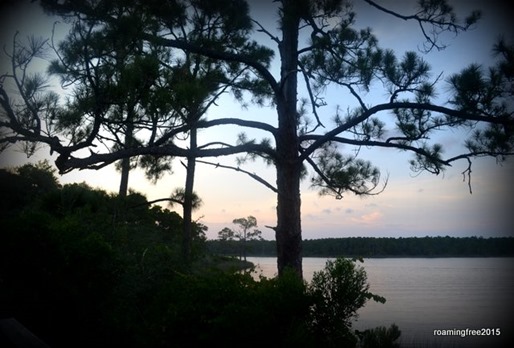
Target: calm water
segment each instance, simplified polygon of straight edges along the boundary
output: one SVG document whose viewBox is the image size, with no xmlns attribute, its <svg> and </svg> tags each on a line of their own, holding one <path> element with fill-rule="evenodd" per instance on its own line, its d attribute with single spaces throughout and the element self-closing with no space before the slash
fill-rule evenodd
<svg viewBox="0 0 514 348">
<path fill-rule="evenodd" d="M 365 259 L 363 265 L 367 273 L 371 292 L 383 296 L 388 300 L 385 304 L 370 302 L 359 311 L 359 317 L 353 327 L 360 329 L 397 324 L 402 332 L 402 347 L 499 347 L 506 346 L 506 340 L 512 348 L 514 332 L 514 258 L 386 258 L 384 259 Z M 500 329 L 501 336 L 434 336 L 434 330 L 467 329 Z M 264 276 L 273 277 L 276 273 L 276 258 L 247 258 L 258 266 Z M 314 272 L 323 268 L 326 258 L 303 258 L 304 278 L 309 282 Z"/>
</svg>

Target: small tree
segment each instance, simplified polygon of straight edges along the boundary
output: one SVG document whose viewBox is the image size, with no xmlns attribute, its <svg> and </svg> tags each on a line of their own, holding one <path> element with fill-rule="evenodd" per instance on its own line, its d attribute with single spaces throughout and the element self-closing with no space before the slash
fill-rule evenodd
<svg viewBox="0 0 514 348">
<path fill-rule="evenodd" d="M 369 291 L 369 285 L 366 272 L 363 267 L 358 266 L 355 259 L 339 258 L 333 261 L 327 261 L 324 269 L 314 273 L 312 281 L 309 287 L 309 292 L 313 296 L 314 304 L 311 310 L 311 320 L 312 330 L 321 337 L 325 338 L 324 346 L 333 347 L 338 347 L 343 344 L 353 346 L 356 342 L 356 338 L 351 329 L 353 319 L 357 317 L 357 310 L 361 308 L 371 299 L 377 302 L 385 303 L 385 298 L 374 294 Z"/>
<path fill-rule="evenodd" d="M 240 259 L 244 259 L 246 262 L 246 242 L 249 240 L 262 240 L 261 236 L 262 232 L 256 228 L 257 226 L 257 222 L 256 218 L 252 216 L 248 216 L 247 218 L 238 218 L 233 220 L 233 224 L 240 226 L 237 230 L 233 230 L 227 227 L 218 232 L 218 238 L 223 241 L 230 241 L 237 240 L 240 246 L 239 251 L 239 255 Z"/>
</svg>

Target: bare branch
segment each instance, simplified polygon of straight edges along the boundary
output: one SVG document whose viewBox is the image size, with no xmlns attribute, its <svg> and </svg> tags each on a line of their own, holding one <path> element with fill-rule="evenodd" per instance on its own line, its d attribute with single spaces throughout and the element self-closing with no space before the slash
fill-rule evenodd
<svg viewBox="0 0 514 348">
<path fill-rule="evenodd" d="M 407 21 L 412 20 L 417 21 L 428 46 L 425 45 L 425 52 L 428 52 L 435 48 L 439 50 L 445 49 L 446 45 L 437 43 L 438 35 L 445 31 L 450 31 L 456 33 L 468 30 L 480 17 L 480 13 L 476 11 L 472 12 L 470 16 L 466 18 L 464 25 L 458 24 L 451 8 L 445 4 L 436 4 L 435 7 L 431 3 L 432 8 L 421 9 L 420 11 L 412 15 L 402 15 L 397 12 L 390 10 L 383 6 L 379 5 L 376 1 L 370 0 L 365 0 L 365 2 L 379 10 L 400 19 Z M 429 35 L 424 25 L 431 25 L 432 27 L 431 35 Z"/>
<path fill-rule="evenodd" d="M 304 79 L 311 103 L 312 107 L 312 112 L 316 119 L 317 123 L 317 124 L 312 131 L 313 133 L 318 127 L 322 127 L 325 128 L 325 127 L 321 121 L 318 113 L 316 109 L 320 106 L 316 100 L 316 99 L 313 93 L 310 82 L 310 78 L 301 63 L 299 63 L 300 69 L 304 77 Z"/>
<path fill-rule="evenodd" d="M 218 163 L 214 163 L 200 160 L 197 160 L 197 163 L 200 163 L 210 165 L 219 168 L 229 169 L 246 174 L 252 178 L 253 179 L 262 184 L 271 190 L 276 193 L 278 193 L 278 190 L 272 185 L 261 177 L 255 174 L 256 173 L 251 173 L 238 167 L 229 166 L 227 165 L 223 165 Z"/>
<path fill-rule="evenodd" d="M 133 206 L 131 206 L 131 208 L 138 207 L 144 205 L 151 205 L 156 203 L 163 202 L 176 203 L 183 206 L 184 202 L 177 199 L 171 198 L 161 198 L 159 199 L 158 199 L 150 201 L 140 204 Z"/>
<path fill-rule="evenodd" d="M 467 169 L 462 172 L 463 178 L 463 182 L 467 181 L 466 180 L 466 175 L 467 173 L 468 185 L 470 194 L 472 194 L 471 177 L 472 169 L 471 171 L 472 161 L 468 158 L 467 157 L 468 165 Z"/>
<path fill-rule="evenodd" d="M 237 118 L 223 118 L 221 119 L 217 119 L 206 121 L 200 121 L 198 124 L 198 128 L 207 128 L 220 125 L 236 125 L 251 128 L 258 129 L 269 132 L 276 137 L 278 130 L 274 127 L 269 124 L 261 122 L 255 121 L 245 120 Z"/>
<path fill-rule="evenodd" d="M 261 23 L 257 21 L 252 19 L 252 22 L 256 24 L 259 28 L 258 31 L 261 32 L 265 33 L 267 35 L 275 42 L 280 45 L 281 44 L 281 40 L 276 36 L 272 34 L 260 24 Z"/>
</svg>

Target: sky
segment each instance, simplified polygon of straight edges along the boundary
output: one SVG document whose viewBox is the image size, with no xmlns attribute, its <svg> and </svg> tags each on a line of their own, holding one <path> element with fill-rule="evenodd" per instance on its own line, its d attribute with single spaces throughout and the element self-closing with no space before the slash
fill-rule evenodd
<svg viewBox="0 0 514 348">
<path fill-rule="evenodd" d="M 475 236 L 514 236 L 512 209 L 514 201 L 514 189 L 511 178 L 514 171 L 514 158 L 498 166 L 493 158 L 476 159 L 473 165 L 471 181 L 473 194 L 461 174 L 467 167 L 467 162 L 458 162 L 439 176 L 426 173 L 417 174 L 410 171 L 408 161 L 411 155 L 388 149 L 362 149 L 360 155 L 380 168 L 384 177 L 388 175 L 387 188 L 380 195 L 361 198 L 347 193 L 342 200 L 319 196 L 306 179 L 302 186 L 302 226 L 304 239 L 348 237 Z M 223 227 L 232 227 L 232 219 L 254 215 L 265 239 L 274 239 L 274 232 L 265 225 L 276 226 L 276 196 L 272 191 L 242 173 L 198 164 L 195 180 L 195 190 L 203 200 L 203 207 L 193 217 L 210 228 L 206 235 L 212 240 Z M 448 35 L 441 38 L 449 46 L 443 51 L 434 51 L 423 57 L 432 66 L 434 77 L 442 72 L 444 78 L 474 62 L 486 67 L 492 64 L 491 46 L 501 33 L 514 42 L 510 11 L 499 1 L 461 1 L 452 3 L 462 17 L 475 8 L 483 10 L 483 18 L 473 30 L 455 37 Z M 357 26 L 371 26 L 382 48 L 393 48 L 398 55 L 421 46 L 423 38 L 417 25 L 384 15 L 361 2 L 356 1 Z M 54 20 L 43 14 L 36 4 L 20 1 L 2 15 L 1 34 L 2 46 L 10 41 L 15 31 L 19 30 L 21 35 L 33 34 L 50 36 Z M 176 187 L 182 187 L 185 181 L 185 170 L 176 160 L 173 164 L 173 174 L 167 175 L 154 185 L 146 179 L 141 171 L 131 171 L 129 187 L 146 195 L 149 200 L 167 197 Z M 211 119 L 221 117 L 242 117 L 276 124 L 275 109 L 254 107 L 242 108 L 229 96 L 224 96 L 206 116 Z M 119 185 L 119 174 L 111 166 L 97 171 L 74 171 L 60 177 L 61 183 L 83 182 L 116 193 Z M 338 104 L 343 108 L 356 106 L 354 102 L 339 89 L 328 89 L 326 96 L 329 105 L 320 110 L 321 119 L 328 126 Z M 15 147 L 0 155 L 0 166 L 10 167 L 51 157 L 44 147 L 29 159 Z M 250 1 L 251 9 L 260 22 L 272 31 L 278 25 L 271 1 Z M 438 135 L 438 141 L 445 146 L 446 154 L 457 153 L 464 134 L 460 131 L 451 130 Z M 200 133 L 202 141 L 219 138 L 234 139 L 241 129 L 231 128 Z M 258 174 L 271 183 L 275 181 L 274 169 L 257 162 L 248 164 L 244 169 Z M 377 103 L 386 97 L 384 89 L 379 86 L 363 96 L 368 104 Z M 407 15 L 412 1 L 382 1 Z M 274 43 L 262 33 L 255 33 L 255 39 L 275 49 Z M 234 158 L 214 158 L 212 162 L 235 166 Z M 278 76 L 278 61 L 274 61 L 271 72 Z M 1 74 L 7 68 L 2 57 Z M 306 96 L 304 89 L 300 88 L 300 97 Z M 439 98 L 444 101 L 444 87 Z M 63 34 L 57 30 L 57 39 Z M 380 115 L 387 121 L 388 115 Z"/>
</svg>

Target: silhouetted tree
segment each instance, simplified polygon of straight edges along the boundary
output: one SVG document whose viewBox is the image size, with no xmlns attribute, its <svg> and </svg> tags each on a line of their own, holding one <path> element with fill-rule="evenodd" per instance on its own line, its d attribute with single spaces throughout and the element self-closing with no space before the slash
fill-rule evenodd
<svg viewBox="0 0 514 348">
<path fill-rule="evenodd" d="M 147 44 L 137 35 L 139 25 L 151 25 L 151 23 L 142 23 L 138 18 L 137 8 L 123 8 L 121 3 L 111 9 L 115 21 L 106 22 L 91 16 L 85 17 L 76 12 L 63 17 L 70 30 L 65 39 L 57 44 L 51 43 L 57 58 L 52 60 L 48 70 L 50 74 L 59 78 L 63 87 L 72 91 L 61 109 L 57 110 L 47 123 L 70 137 L 72 144 L 78 144 L 94 134 L 94 139 L 98 144 L 114 150 L 120 150 L 150 144 L 155 134 L 148 135 L 148 129 L 162 127 L 173 127 L 178 121 L 171 102 L 172 94 L 170 89 L 172 70 L 160 63 L 169 59 L 169 49 Z M 160 157 L 146 158 L 126 157 L 116 163 L 116 167 L 121 173 L 119 196 L 124 198 L 128 193 L 129 171 L 139 164 L 147 170 L 147 175 L 156 177 L 156 173 L 171 169 L 169 158 Z M 100 117 L 103 122 L 95 122 Z"/>
<path fill-rule="evenodd" d="M 148 144 L 106 152 L 97 151 L 78 158 L 76 152 L 82 149 L 92 149 L 103 120 L 100 116 L 93 117 L 87 136 L 71 146 L 61 134 L 43 131 L 43 120 L 50 120 L 47 105 L 57 103 L 54 99 L 30 92 L 42 86 L 21 81 L 16 71 L 2 78 L 13 80 L 25 102 L 14 106 L 6 89 L 0 88 L 0 103 L 3 109 L 2 125 L 10 131 L 2 136 L 2 142 L 45 142 L 58 156 L 56 164 L 62 173 L 78 168 L 96 169 L 127 157 L 145 155 L 193 158 L 245 154 L 247 158 L 260 157 L 276 168 L 276 186 L 251 173 L 243 171 L 277 193 L 277 260 L 279 275 L 289 266 L 302 275 L 300 179 L 306 174 L 306 164 L 311 168 L 312 184 L 326 194 L 341 198 L 346 191 L 359 195 L 377 194 L 383 189 L 379 170 L 356 156 L 340 153 L 339 144 L 358 149 L 363 146 L 394 149 L 412 153 L 411 169 L 438 174 L 460 159 L 470 163 L 465 173 L 470 174 L 472 158 L 491 155 L 501 161 L 513 153 L 513 128 L 512 105 L 505 101 L 512 97 L 512 47 L 504 42 L 497 45 L 499 64 L 486 71 L 477 66 L 471 66 L 452 76 L 446 88 L 440 78 L 432 78 L 430 65 L 417 52 L 407 52 L 400 58 L 391 50 L 381 48 L 370 28 L 356 29 L 355 14 L 350 1 L 281 0 L 270 5 L 277 12 L 279 26 L 276 32 L 250 16 L 248 4 L 241 0 L 220 1 L 135 2 L 125 6 L 138 9 L 141 21 L 136 34 L 146 43 L 200 56 L 228 71 L 234 66 L 243 68 L 241 84 L 248 78 L 248 88 L 255 102 L 271 101 L 277 113 L 277 124 L 229 117 L 196 122 L 196 130 L 235 125 L 268 133 L 272 139 L 255 140 L 241 134 L 232 145 L 225 140 L 200 144 L 194 149 L 167 142 L 178 134 L 190 130 L 189 126 L 174 128 Z M 424 52 L 445 48 L 438 35 L 445 32 L 462 33 L 476 23 L 480 16 L 476 11 L 460 22 L 447 0 L 420 1 L 412 14 L 406 15 L 370 0 L 366 4 L 394 19 L 419 23 L 425 43 Z M 111 24 L 116 20 L 111 1 L 81 2 L 79 7 L 72 1 L 42 0 L 46 7 L 63 14 L 75 11 Z M 329 102 L 323 94 L 329 86 L 336 86 L 347 92 L 341 99 L 350 98 L 359 105 L 342 115 L 338 104 L 333 126 L 323 131 L 326 122 L 318 111 Z M 438 131 L 457 128 L 474 130 L 464 142 L 460 153 L 443 157 L 443 146 L 433 140 Z M 213 24 L 211 29 L 221 35 L 201 41 L 183 33 L 199 20 Z M 22 54 L 12 54 L 15 69 L 22 69 L 40 50 L 36 47 Z M 252 25 L 268 36 L 275 49 L 264 47 L 251 39 Z M 364 92 L 383 87 L 384 100 L 367 100 Z M 276 52 L 280 65 L 279 76 L 274 75 L 269 63 Z M 435 97 L 440 87 L 446 90 L 449 98 L 438 105 Z M 300 81 L 306 85 L 306 98 L 297 96 Z M 394 118 L 394 123 L 386 123 L 381 116 L 388 111 Z"/>
<path fill-rule="evenodd" d="M 218 232 L 218 239 L 224 242 L 238 241 L 239 247 L 239 257 L 245 261 L 247 256 L 247 242 L 253 240 L 262 240 L 262 232 L 257 229 L 257 219 L 251 215 L 246 218 L 238 218 L 233 220 L 233 224 L 239 225 L 237 229 L 233 230 L 227 227 Z"/>
<path fill-rule="evenodd" d="M 60 187 L 55 171 L 48 161 L 44 160 L 34 164 L 28 164 L 10 169 L 0 169 L 0 194 L 3 198 L 0 202 L 0 215 L 6 215 L 19 213 L 28 203 L 37 201 L 42 196 L 56 190 Z"/>
</svg>

